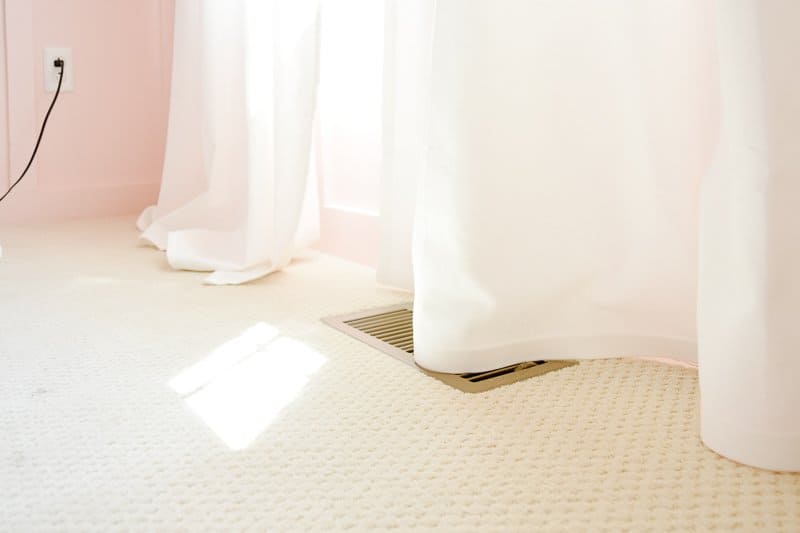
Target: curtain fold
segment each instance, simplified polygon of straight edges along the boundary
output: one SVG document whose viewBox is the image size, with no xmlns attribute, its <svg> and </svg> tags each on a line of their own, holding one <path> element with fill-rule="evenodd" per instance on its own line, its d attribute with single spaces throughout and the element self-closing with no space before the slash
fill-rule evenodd
<svg viewBox="0 0 800 533">
<path fill-rule="evenodd" d="M 795 322 L 800 298 L 800 208 L 800 150 L 800 76 L 791 51 L 796 48 L 796 23 L 800 18 L 800 3 L 747 0 L 716 1 L 720 79 L 721 131 L 713 165 L 703 185 L 698 308 L 702 438 L 709 447 L 734 460 L 770 469 L 800 471 L 800 333 Z"/>
<path fill-rule="evenodd" d="M 214 272 L 206 281 L 212 284 L 245 283 L 286 266 L 296 249 L 312 243 L 318 236 L 317 182 L 309 170 L 312 121 L 314 116 L 318 66 L 319 0 L 245 0 L 227 3 L 214 0 L 177 0 L 170 118 L 161 191 L 157 205 L 147 209 L 138 221 L 144 239 L 165 251 L 172 268 Z"/>
<path fill-rule="evenodd" d="M 388 187 L 405 187 L 405 198 L 417 198 L 414 236 L 415 356 L 421 366 L 441 372 L 483 371 L 526 360 L 650 356 L 700 362 L 702 438 L 713 449 L 742 463 L 778 470 L 800 470 L 800 338 L 792 320 L 800 290 L 794 277 L 800 270 L 800 211 L 793 207 L 800 196 L 800 96 L 800 77 L 793 66 L 794 22 L 800 19 L 800 8 L 789 2 L 746 0 L 607 1 L 595 4 L 577 0 L 556 2 L 438 0 L 422 27 L 396 4 L 387 49 L 387 86 L 384 176 Z M 429 71 L 425 53 L 396 52 L 428 23 L 433 30 Z M 390 229 L 410 235 L 410 218 L 397 217 L 393 209 L 409 209 L 405 203 L 383 203 Z M 405 72 L 431 73 L 414 79 L 429 86 L 402 86 Z M 406 247 L 385 257 L 406 258 L 411 250 L 402 240 L 385 241 Z M 406 102 L 426 102 L 430 102 L 411 110 Z M 386 268 L 387 279 L 404 280 Z"/>
<path fill-rule="evenodd" d="M 596 5 L 574 0 L 550 4 L 507 0 L 501 3 L 438 1 L 433 56 L 431 129 L 419 210 L 420 224 L 415 283 L 418 322 L 415 327 L 418 363 L 433 370 L 450 372 L 481 371 L 518 362 L 522 354 L 546 353 L 548 357 L 603 357 L 613 354 L 674 357 L 694 361 L 697 260 L 697 192 L 708 162 L 714 110 L 710 75 L 701 74 L 711 63 L 707 21 L 695 2 L 644 3 L 621 0 Z"/>
<path fill-rule="evenodd" d="M 381 241 L 379 262 L 377 272 L 378 282 L 408 290 L 413 290 L 412 248 L 415 210 L 419 185 L 424 172 L 430 112 L 430 86 L 433 27 L 435 2 L 428 0 L 385 0 L 385 28 L 383 110 L 383 164 L 381 210 Z"/>
<path fill-rule="evenodd" d="M 378 280 L 415 291 L 415 355 L 420 366 L 443 372 L 483 371 L 526 360 L 643 356 L 664 357 L 699 363 L 702 440 L 714 450 L 741 463 L 778 470 L 800 471 L 800 336 L 792 318 L 800 296 L 800 211 L 795 207 L 800 196 L 800 76 L 793 63 L 795 21 L 800 20 L 800 3 L 750 0 L 631 0 L 536 2 L 527 1 L 386 0 L 386 41 L 384 66 L 382 247 Z M 159 201 L 139 218 L 144 238 L 165 251 L 172 267 L 213 272 L 208 283 L 243 283 L 286 266 L 296 248 L 309 244 L 318 232 L 317 184 L 309 165 L 318 68 L 319 8 L 317 0 L 177 0 L 172 99 L 163 184 Z"/>
</svg>

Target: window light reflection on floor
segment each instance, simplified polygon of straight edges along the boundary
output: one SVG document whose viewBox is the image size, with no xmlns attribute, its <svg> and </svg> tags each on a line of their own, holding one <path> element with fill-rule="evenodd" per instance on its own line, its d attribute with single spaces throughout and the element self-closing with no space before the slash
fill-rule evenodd
<svg viewBox="0 0 800 533">
<path fill-rule="evenodd" d="M 183 396 L 188 406 L 233 450 L 245 449 L 266 429 L 284 407 L 297 397 L 313 374 L 324 365 L 326 358 L 300 341 L 282 335 L 273 327 L 260 323 L 213 351 L 208 357 L 184 371 L 169 383 L 172 389 Z"/>
</svg>

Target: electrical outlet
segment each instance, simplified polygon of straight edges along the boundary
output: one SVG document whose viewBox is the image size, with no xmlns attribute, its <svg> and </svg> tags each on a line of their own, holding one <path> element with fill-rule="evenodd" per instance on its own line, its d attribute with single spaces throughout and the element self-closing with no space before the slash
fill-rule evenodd
<svg viewBox="0 0 800 533">
<path fill-rule="evenodd" d="M 64 59 L 64 71 L 61 92 L 70 92 L 74 90 L 74 66 L 72 56 L 72 49 L 64 47 L 46 47 L 43 54 L 44 82 L 45 91 L 50 93 L 55 92 L 58 85 L 60 68 L 54 66 L 54 61 L 59 58 Z"/>
</svg>

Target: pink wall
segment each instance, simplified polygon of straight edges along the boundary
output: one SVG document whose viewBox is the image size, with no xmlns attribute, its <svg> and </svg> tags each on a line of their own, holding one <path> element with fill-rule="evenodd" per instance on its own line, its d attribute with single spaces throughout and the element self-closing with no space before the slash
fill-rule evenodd
<svg viewBox="0 0 800 533">
<path fill-rule="evenodd" d="M 384 19 L 383 2 L 376 0 L 339 0 L 322 4 L 321 56 L 318 119 L 316 135 L 316 167 L 321 181 L 321 239 L 317 246 L 321 250 L 370 266 L 377 265 L 380 239 L 379 213 L 380 209 L 380 182 L 382 170 L 382 104 Z"/>
<path fill-rule="evenodd" d="M 51 117 L 35 166 L 26 178 L 0 207 L 0 222 L 24 222 L 134 213 L 156 200 L 162 165 L 167 122 L 174 0 L 5 0 L 6 57 L 8 114 L 6 130 L 0 113 L 0 139 L 7 132 L 8 162 L 2 161 L 4 152 L 0 149 L 0 161 L 3 165 L 0 186 L 4 191 L 8 180 L 14 179 L 25 165 L 52 94 L 43 90 L 42 51 L 47 45 L 72 47 L 75 73 L 75 91 L 62 94 Z"/>
</svg>

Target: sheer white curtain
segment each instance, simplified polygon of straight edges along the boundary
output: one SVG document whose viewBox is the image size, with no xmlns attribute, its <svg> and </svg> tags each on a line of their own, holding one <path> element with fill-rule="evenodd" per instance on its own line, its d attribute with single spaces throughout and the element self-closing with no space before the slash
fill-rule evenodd
<svg viewBox="0 0 800 533">
<path fill-rule="evenodd" d="M 800 3 L 754 0 L 603 1 L 563 0 L 559 2 L 439 0 L 426 12 L 424 3 L 390 2 L 388 27 L 385 157 L 387 233 L 395 234 L 385 264 L 410 258 L 408 203 L 418 194 L 414 259 L 416 360 L 424 367 L 445 372 L 481 371 L 528 359 L 657 356 L 700 362 L 702 438 L 712 448 L 737 461 L 771 469 L 800 471 L 800 335 L 793 319 L 800 297 L 800 211 L 795 207 L 800 196 L 800 77 L 793 63 Z M 385 279 L 405 286 L 407 275 L 384 267 Z M 419 47 L 430 41 L 429 54 Z"/>
<path fill-rule="evenodd" d="M 656 356 L 700 362 L 702 438 L 710 447 L 738 461 L 771 469 L 800 470 L 800 335 L 792 319 L 800 294 L 795 277 L 800 268 L 800 155 L 800 76 L 793 62 L 800 3 L 753 0 L 632 0 L 536 2 L 527 1 L 386 0 L 382 219 L 384 241 L 379 280 L 414 289 L 416 358 L 423 367 L 448 372 L 487 370 L 527 359 Z M 164 250 L 175 268 L 214 271 L 210 283 L 241 283 L 285 266 L 295 249 L 316 237 L 318 205 L 309 161 L 318 59 L 319 5 L 313 0 L 177 0 L 173 94 L 163 188 L 158 205 L 142 214 L 143 236 Z"/>
<path fill-rule="evenodd" d="M 418 192 L 417 187 L 424 172 L 430 114 L 430 96 L 431 52 L 435 2 L 431 0 L 385 0 L 385 18 L 383 142 L 383 169 L 381 215 L 381 247 L 378 271 L 378 282 L 409 290 L 413 289 L 412 244 L 415 210 Z"/>
<path fill-rule="evenodd" d="M 138 223 L 144 238 L 165 251 L 173 268 L 214 272 L 207 281 L 213 284 L 243 283 L 284 267 L 296 249 L 309 244 L 318 236 L 317 182 L 309 170 L 311 135 L 316 93 L 319 22 L 319 0 L 177 0 L 170 119 L 162 187 L 157 205 L 144 212 Z"/>
<path fill-rule="evenodd" d="M 745 0 L 717 0 L 721 123 L 715 162 L 704 183 L 700 248 L 699 321 L 699 360 L 703 440 L 713 449 L 741 462 L 774 469 L 800 471 L 800 330 L 796 325 L 800 296 L 800 150 L 800 75 L 793 52 L 798 49 L 797 24 L 800 19 L 800 2 Z"/>
</svg>

